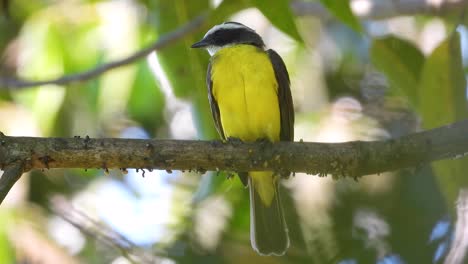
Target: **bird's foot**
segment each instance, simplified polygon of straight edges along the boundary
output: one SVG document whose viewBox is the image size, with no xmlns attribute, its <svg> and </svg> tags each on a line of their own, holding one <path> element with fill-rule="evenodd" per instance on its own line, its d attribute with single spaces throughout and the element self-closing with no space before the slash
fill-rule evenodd
<svg viewBox="0 0 468 264">
<path fill-rule="evenodd" d="M 279 174 L 281 178 L 285 179 L 289 179 L 291 175 L 291 172 L 283 170 L 279 170 L 281 171 L 278 171 L 278 175 Z"/>
<path fill-rule="evenodd" d="M 265 148 L 271 144 L 273 143 L 268 139 L 266 138 L 260 138 L 255 141 L 255 142 L 259 144 L 260 145 L 260 149 L 263 151 Z"/>
<path fill-rule="evenodd" d="M 228 137 L 226 141 L 228 143 L 234 146 L 237 146 L 243 143 L 243 142 L 240 138 L 234 137 Z"/>
<path fill-rule="evenodd" d="M 267 144 L 272 142 L 267 138 L 260 138 L 255 141 L 258 143 Z"/>
</svg>

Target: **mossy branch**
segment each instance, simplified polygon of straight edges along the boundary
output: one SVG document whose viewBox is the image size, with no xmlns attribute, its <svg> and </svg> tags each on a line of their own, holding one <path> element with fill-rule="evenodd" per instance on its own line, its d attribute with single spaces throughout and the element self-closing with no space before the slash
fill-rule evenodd
<svg viewBox="0 0 468 264">
<path fill-rule="evenodd" d="M 88 137 L 82 138 L 49 138 L 0 136 L 0 164 L 5 170 L 5 176 L 17 171 L 28 171 L 34 169 L 73 168 L 101 168 L 105 169 L 120 168 L 141 168 L 146 169 L 214 171 L 222 170 L 239 171 L 267 170 L 301 172 L 320 175 L 331 175 L 336 178 L 347 177 L 357 178 L 365 175 L 418 166 L 422 164 L 437 160 L 463 157 L 468 151 L 468 119 L 454 124 L 418 133 L 411 134 L 400 138 L 382 141 L 356 141 L 341 143 L 284 142 L 272 144 L 259 142 L 251 143 L 223 143 L 219 141 L 118 139 L 112 138 L 93 139 Z M 0 192 L 8 192 L 17 177 L 10 177 L 15 180 L 10 184 L 2 184 L 8 188 L 0 188 Z"/>
</svg>

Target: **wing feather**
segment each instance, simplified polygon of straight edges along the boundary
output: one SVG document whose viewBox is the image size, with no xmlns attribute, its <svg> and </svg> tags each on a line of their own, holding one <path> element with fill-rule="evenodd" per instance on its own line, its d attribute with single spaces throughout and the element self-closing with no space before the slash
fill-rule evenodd
<svg viewBox="0 0 468 264">
<path fill-rule="evenodd" d="M 213 89 L 213 83 L 211 77 L 211 62 L 212 64 L 211 60 L 208 66 L 206 80 L 206 82 L 208 90 L 208 97 L 213 118 L 215 126 L 221 138 L 224 140 L 226 139 L 224 133 L 221 121 L 219 109 L 218 104 L 215 97 L 214 96 L 212 91 Z"/>
<path fill-rule="evenodd" d="M 286 67 L 281 57 L 274 51 L 274 50 L 270 49 L 266 51 L 274 68 L 275 75 L 278 85 L 278 100 L 280 108 L 280 118 L 281 122 L 280 139 L 282 141 L 294 141 L 294 123 L 295 119 L 294 114 L 294 109 L 290 87 L 290 82 L 289 75 L 287 71 Z"/>
</svg>

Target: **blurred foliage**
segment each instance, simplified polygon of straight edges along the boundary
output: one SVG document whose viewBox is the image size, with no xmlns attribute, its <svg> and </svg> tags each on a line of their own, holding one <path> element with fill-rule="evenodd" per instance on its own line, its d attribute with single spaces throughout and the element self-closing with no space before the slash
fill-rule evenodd
<svg viewBox="0 0 468 264">
<path fill-rule="evenodd" d="M 354 30 L 360 33 L 362 29 L 360 23 L 354 15 L 350 7 L 350 2 L 343 3 L 343 1 L 337 0 L 320 0 L 321 3 L 327 8 L 329 12 L 345 23 Z"/>
<path fill-rule="evenodd" d="M 375 66 L 384 72 L 393 87 L 401 89 L 418 112 L 422 116 L 423 126 L 428 129 L 437 127 L 467 118 L 466 86 L 465 73 L 463 68 L 459 34 L 455 32 L 447 37 L 427 58 L 412 44 L 406 41 L 393 37 L 375 40 L 371 49 L 371 56 Z M 436 161 L 434 165 L 440 185 L 449 203 L 456 200 L 460 186 L 466 186 L 468 182 L 464 177 L 457 176 L 468 169 L 468 163 L 462 160 Z"/>
<path fill-rule="evenodd" d="M 290 9 L 291 1 L 237 0 L 212 1 L 208 0 L 71 1 L 48 1 L 8 0 L 2 2 L 0 16 L 0 76 L 39 80 L 77 73 L 127 56 L 203 14 L 205 23 L 197 30 L 145 59 L 108 72 L 90 81 L 65 85 L 52 85 L 0 92 L 0 130 L 8 135 L 29 136 L 76 136 L 113 137 L 214 139 L 218 137 L 214 128 L 206 93 L 205 77 L 209 56 L 206 52 L 188 48 L 215 24 L 235 19 L 257 30 L 271 49 L 277 50 L 284 59 L 290 72 L 296 115 L 296 139 L 319 141 L 375 140 L 398 136 L 451 123 L 467 117 L 466 72 L 468 31 L 454 22 L 459 17 L 452 14 L 447 18 L 418 16 L 377 21 L 361 21 L 353 15 L 349 2 L 326 0 L 319 1 L 337 20 L 322 21 L 308 16 L 297 18 Z M 281 191 L 291 240 L 290 248 L 285 257 L 260 257 L 250 247 L 248 191 L 231 172 L 208 173 L 149 171 L 112 171 L 105 173 L 99 168 L 31 172 L 19 182 L 0 211 L 0 264 L 39 259 L 43 263 L 120 263 L 125 252 L 96 239 L 100 234 L 85 234 L 57 220 L 50 210 L 50 199 L 58 195 L 64 196 L 97 223 L 112 227 L 145 252 L 180 263 L 351 263 L 440 263 L 449 250 L 457 217 L 454 205 L 460 191 L 468 186 L 464 172 L 468 170 L 466 157 L 421 166 L 415 169 L 364 177 L 360 182 L 340 181 L 300 174 L 286 181 Z M 33 246 L 18 241 L 42 241 Z"/>
<path fill-rule="evenodd" d="M 428 58 L 422 70 L 421 77 L 421 81 L 418 88 L 418 93 L 422 95 L 418 107 L 418 112 L 422 115 L 424 128 L 432 128 L 468 118 L 466 83 L 466 74 L 463 68 L 459 34 L 455 32 L 448 36 L 446 40 L 439 45 Z M 434 163 L 434 168 L 442 190 L 446 196 L 447 202 L 451 203 L 457 198 L 460 186 L 468 186 L 468 179 L 459 176 L 468 170 L 468 162 L 458 158 L 458 160 L 439 161 Z"/>
<path fill-rule="evenodd" d="M 0 230 L 0 260 L 4 263 L 13 263 L 15 260 L 14 251 L 8 238 L 8 234 L 7 234 L 9 223 L 7 222 L 11 221 L 11 213 L 6 211 L 2 211 L 4 212 L 0 212 L 0 224 L 2 227 Z"/>
<path fill-rule="evenodd" d="M 279 0 L 274 2 L 273 5 L 271 1 L 265 0 L 252 0 L 253 6 L 259 9 L 269 20 L 274 26 L 286 33 L 297 41 L 303 41 L 296 27 L 291 11 L 288 0 Z"/>
<path fill-rule="evenodd" d="M 390 36 L 381 39 L 377 39 L 373 41 L 370 51 L 371 59 L 373 63 L 377 68 L 385 73 L 391 86 L 396 90 L 398 89 L 408 97 L 412 104 L 416 106 L 419 100 L 418 91 L 418 85 L 422 68 L 425 60 L 424 56 L 420 50 L 412 44 L 407 41 L 401 39 L 394 36 Z"/>
</svg>

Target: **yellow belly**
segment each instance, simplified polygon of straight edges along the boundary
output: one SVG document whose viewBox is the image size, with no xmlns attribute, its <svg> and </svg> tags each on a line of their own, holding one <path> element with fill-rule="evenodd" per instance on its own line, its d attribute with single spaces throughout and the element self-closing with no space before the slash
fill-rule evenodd
<svg viewBox="0 0 468 264">
<path fill-rule="evenodd" d="M 280 114 L 277 93 L 277 84 L 273 68 L 267 54 L 262 50 L 250 45 L 238 45 L 230 47 L 224 48 L 217 52 L 212 61 L 212 66 L 211 77 L 213 84 L 212 92 L 218 104 L 221 122 L 223 129 L 226 138 L 231 137 L 239 138 L 244 141 L 254 141 L 258 139 L 268 139 L 271 141 L 279 141 L 280 129 Z"/>
</svg>

